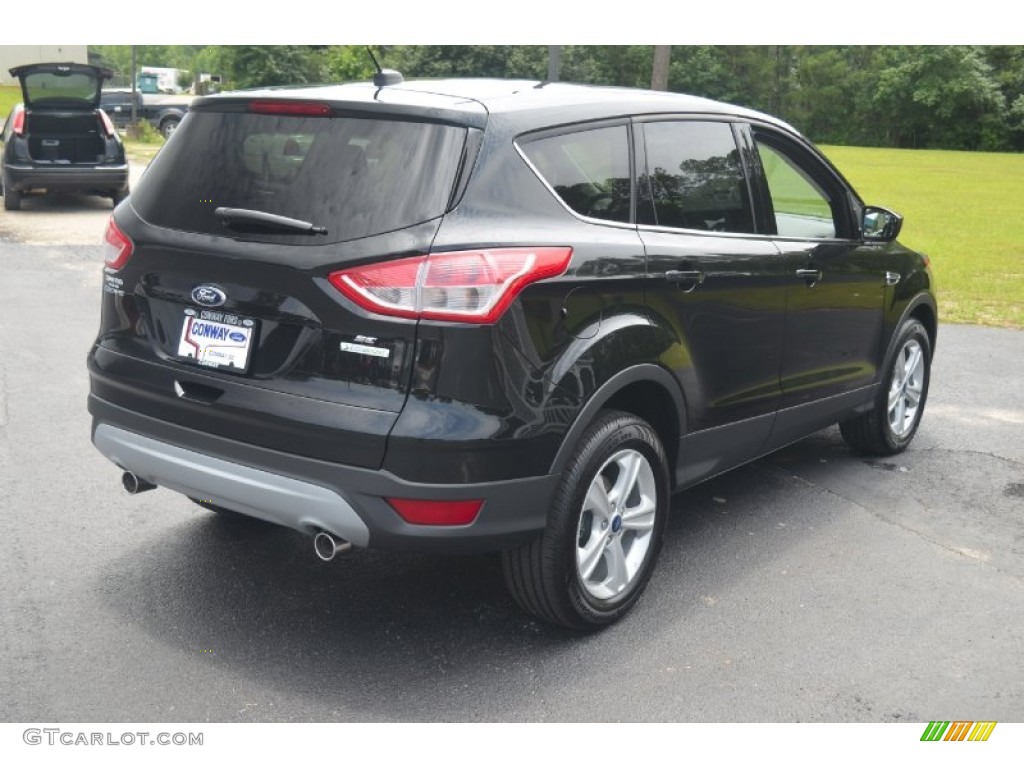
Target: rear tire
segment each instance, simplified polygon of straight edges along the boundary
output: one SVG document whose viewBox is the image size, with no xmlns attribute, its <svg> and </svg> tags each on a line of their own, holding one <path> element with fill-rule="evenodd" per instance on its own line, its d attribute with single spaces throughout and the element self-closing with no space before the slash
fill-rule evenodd
<svg viewBox="0 0 1024 768">
<path fill-rule="evenodd" d="M 179 125 L 180 119 L 176 118 L 169 118 L 160 123 L 159 130 L 165 139 L 169 139 Z"/>
<path fill-rule="evenodd" d="M 4 202 L 4 209 L 8 211 L 19 211 L 21 208 L 21 192 L 9 188 L 4 190 L 4 194 L 3 198 Z"/>
<path fill-rule="evenodd" d="M 575 630 L 592 631 L 616 622 L 634 606 L 647 584 L 655 566 L 667 518 L 669 501 L 668 461 L 657 434 L 648 423 L 629 413 L 603 410 L 585 432 L 566 467 L 554 497 L 545 531 L 531 542 L 502 554 L 505 583 L 520 607 L 542 620 Z"/>
<path fill-rule="evenodd" d="M 129 190 L 127 188 L 122 191 L 115 191 L 110 195 L 114 206 L 115 207 L 127 198 L 129 194 Z"/>
<path fill-rule="evenodd" d="M 911 318 L 902 325 L 895 341 L 896 354 L 888 364 L 888 370 L 876 397 L 873 410 L 839 424 L 843 438 L 856 451 L 867 455 L 888 456 L 903 452 L 914 438 L 924 412 L 930 378 L 931 348 L 928 334 L 921 321 Z"/>
</svg>

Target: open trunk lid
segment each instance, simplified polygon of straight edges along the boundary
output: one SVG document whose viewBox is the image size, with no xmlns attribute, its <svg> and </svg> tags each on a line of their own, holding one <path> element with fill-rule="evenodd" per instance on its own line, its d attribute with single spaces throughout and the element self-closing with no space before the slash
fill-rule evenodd
<svg viewBox="0 0 1024 768">
<path fill-rule="evenodd" d="M 71 109 L 94 110 L 99 108 L 102 83 L 113 76 L 111 70 L 94 66 L 74 63 L 40 63 L 19 66 L 9 69 L 10 75 L 19 79 L 26 108 L 30 110 L 67 110 Z"/>
</svg>

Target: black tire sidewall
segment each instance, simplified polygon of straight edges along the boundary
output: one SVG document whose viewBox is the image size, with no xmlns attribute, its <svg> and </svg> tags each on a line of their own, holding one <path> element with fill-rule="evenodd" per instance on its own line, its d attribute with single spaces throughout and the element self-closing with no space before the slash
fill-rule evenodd
<svg viewBox="0 0 1024 768">
<path fill-rule="evenodd" d="M 22 197 L 21 193 L 17 191 L 7 188 L 3 196 L 5 210 L 12 211 L 16 211 L 20 210 Z"/>
</svg>

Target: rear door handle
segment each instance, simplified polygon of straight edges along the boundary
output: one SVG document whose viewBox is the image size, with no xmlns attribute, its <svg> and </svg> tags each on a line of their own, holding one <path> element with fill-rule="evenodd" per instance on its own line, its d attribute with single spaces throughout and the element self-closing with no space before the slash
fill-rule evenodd
<svg viewBox="0 0 1024 768">
<path fill-rule="evenodd" d="M 685 287 L 689 290 L 692 290 L 704 282 L 704 272 L 697 270 L 669 270 L 665 272 L 665 277 L 668 281 L 676 283 L 685 284 L 689 283 L 690 285 Z"/>
<path fill-rule="evenodd" d="M 822 279 L 822 273 L 820 269 L 806 268 L 804 269 L 796 269 L 796 275 L 797 277 L 805 280 L 809 288 Z"/>
</svg>

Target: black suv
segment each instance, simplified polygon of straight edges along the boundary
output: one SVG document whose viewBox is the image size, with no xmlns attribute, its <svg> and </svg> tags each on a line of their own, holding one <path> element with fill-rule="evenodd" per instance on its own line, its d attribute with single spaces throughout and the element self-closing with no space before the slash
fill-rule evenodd
<svg viewBox="0 0 1024 768">
<path fill-rule="evenodd" d="M 451 552 L 501 551 L 507 584 L 522 607 L 543 619 L 580 630 L 610 624 L 635 604 L 653 570 L 673 493 L 836 423 L 857 451 L 894 455 L 912 441 L 925 405 L 937 318 L 928 259 L 897 244 L 900 216 L 865 204 L 827 160 L 792 127 L 752 110 L 681 95 L 558 84 L 481 80 L 402 82 L 232 93 L 199 99 L 107 228 L 101 330 L 89 356 L 94 444 L 117 465 L 130 492 L 165 486 L 210 507 L 269 520 L 313 536 L 324 560 L 351 546 Z"/>
<path fill-rule="evenodd" d="M 13 108 L 4 125 L 0 150 L 0 191 L 3 195 L 5 210 L 20 210 L 23 195 L 33 191 L 90 193 L 110 197 L 116 206 L 129 194 L 129 170 L 122 141 L 109 117 L 100 107 L 101 83 L 112 76 L 111 71 L 93 66 L 71 63 L 42 63 L 11 68 L 9 73 L 20 80 L 24 101 Z"/>
</svg>

